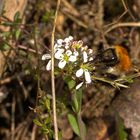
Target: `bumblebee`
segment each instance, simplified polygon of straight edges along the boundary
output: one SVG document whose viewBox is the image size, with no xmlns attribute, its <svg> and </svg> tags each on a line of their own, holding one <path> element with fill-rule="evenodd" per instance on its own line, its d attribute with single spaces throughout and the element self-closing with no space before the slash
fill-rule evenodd
<svg viewBox="0 0 140 140">
<path fill-rule="evenodd" d="M 131 68 L 131 62 L 128 52 L 126 48 L 120 45 L 117 45 L 113 47 L 102 51 L 100 49 L 100 53 L 98 54 L 97 55 L 94 60 L 95 68 L 96 69 L 98 70 L 99 69 L 103 71 L 105 71 L 105 70 L 109 73 L 113 73 L 115 71 L 124 73 L 129 71 Z"/>
</svg>

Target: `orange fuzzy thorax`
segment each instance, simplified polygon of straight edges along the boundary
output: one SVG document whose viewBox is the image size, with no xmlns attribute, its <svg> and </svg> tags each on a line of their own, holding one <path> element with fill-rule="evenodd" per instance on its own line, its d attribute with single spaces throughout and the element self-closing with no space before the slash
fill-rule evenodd
<svg viewBox="0 0 140 140">
<path fill-rule="evenodd" d="M 115 46 L 116 53 L 119 60 L 118 66 L 121 71 L 129 71 L 131 66 L 131 61 L 129 57 L 129 55 L 127 51 L 124 47 L 120 46 Z"/>
</svg>

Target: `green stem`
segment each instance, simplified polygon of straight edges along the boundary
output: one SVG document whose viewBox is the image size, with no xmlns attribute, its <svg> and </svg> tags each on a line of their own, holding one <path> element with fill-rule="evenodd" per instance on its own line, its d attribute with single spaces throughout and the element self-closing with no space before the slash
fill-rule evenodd
<svg viewBox="0 0 140 140">
<path fill-rule="evenodd" d="M 86 130 L 85 125 L 82 119 L 81 115 L 81 111 L 80 111 L 76 114 L 77 116 L 77 120 L 80 132 L 80 136 L 81 140 L 85 140 L 86 136 Z"/>
</svg>

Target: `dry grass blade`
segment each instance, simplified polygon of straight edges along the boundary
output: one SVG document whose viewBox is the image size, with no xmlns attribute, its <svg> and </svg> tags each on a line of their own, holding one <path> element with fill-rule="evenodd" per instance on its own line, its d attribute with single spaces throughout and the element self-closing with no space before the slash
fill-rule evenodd
<svg viewBox="0 0 140 140">
<path fill-rule="evenodd" d="M 122 23 L 118 23 L 114 25 L 113 25 L 104 32 L 104 36 L 105 35 L 111 31 L 117 28 L 122 27 L 140 27 L 140 22 L 126 22 Z"/>
<path fill-rule="evenodd" d="M 56 25 L 57 17 L 61 1 L 62 0 L 58 0 L 57 2 L 57 6 L 55 14 L 54 22 L 52 34 L 51 47 L 52 52 L 51 53 L 51 63 L 52 61 L 51 68 L 51 78 L 52 90 L 53 104 L 53 112 L 54 126 L 55 136 L 55 140 L 58 140 L 58 131 L 57 120 L 56 107 L 56 103 L 55 88 L 55 83 L 54 68 L 54 37 Z"/>
</svg>

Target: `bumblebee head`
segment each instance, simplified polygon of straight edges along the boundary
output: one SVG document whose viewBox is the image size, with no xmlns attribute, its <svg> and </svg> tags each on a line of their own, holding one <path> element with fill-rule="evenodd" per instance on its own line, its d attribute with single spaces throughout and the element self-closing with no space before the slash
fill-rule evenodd
<svg viewBox="0 0 140 140">
<path fill-rule="evenodd" d="M 99 55 L 98 53 L 94 60 L 95 66 L 99 67 L 98 66 L 100 67 L 98 68 L 105 68 L 107 69 L 109 67 L 114 68 L 114 67 L 118 69 L 120 71 L 129 71 L 131 66 L 131 62 L 127 49 L 121 46 L 117 45 L 112 48 L 109 48 L 105 50 L 99 52 Z"/>
<path fill-rule="evenodd" d="M 94 63 L 98 65 L 103 64 L 107 66 L 115 66 L 118 62 L 118 58 L 116 54 L 115 48 L 111 48 L 107 49 L 101 52 L 96 56 L 94 60 L 96 62 Z"/>
</svg>

